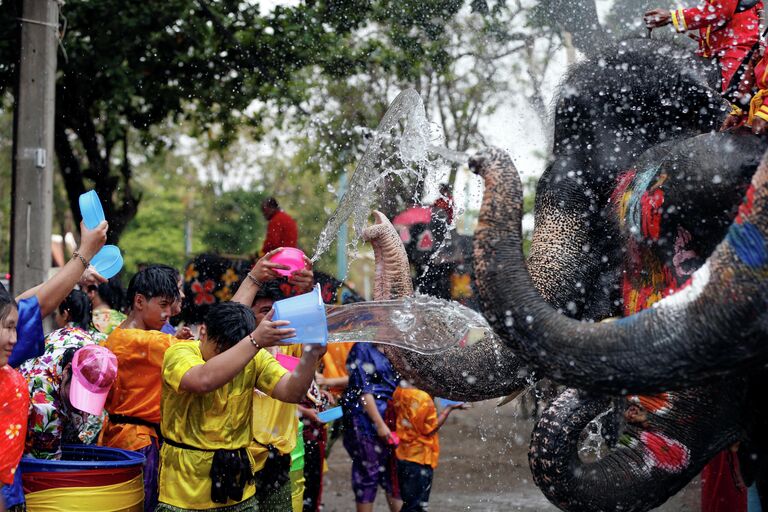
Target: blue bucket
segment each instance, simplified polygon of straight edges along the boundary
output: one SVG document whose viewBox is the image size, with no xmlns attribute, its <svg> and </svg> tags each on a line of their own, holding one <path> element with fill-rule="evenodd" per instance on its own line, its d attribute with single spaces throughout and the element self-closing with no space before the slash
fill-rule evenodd
<svg viewBox="0 0 768 512">
<path fill-rule="evenodd" d="M 91 265 L 93 265 L 98 273 L 105 278 L 108 279 L 117 274 L 123 268 L 123 259 L 120 251 L 118 247 L 113 245 L 106 245 L 91 259 Z"/>
<path fill-rule="evenodd" d="M 79 196 L 79 205 L 82 218 L 85 225 L 88 229 L 95 229 L 101 222 L 105 220 L 105 215 L 99 198 L 94 189 Z"/>
<path fill-rule="evenodd" d="M 273 320 L 286 320 L 291 323 L 288 327 L 296 329 L 296 336 L 283 340 L 287 343 L 322 344 L 327 344 L 328 335 L 325 308 L 322 298 L 319 283 L 311 292 L 275 302 L 273 306 L 274 310 Z"/>
</svg>

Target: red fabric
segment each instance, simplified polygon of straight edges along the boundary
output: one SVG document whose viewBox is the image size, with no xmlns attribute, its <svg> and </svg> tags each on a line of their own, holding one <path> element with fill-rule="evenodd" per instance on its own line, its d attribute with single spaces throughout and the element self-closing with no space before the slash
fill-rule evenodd
<svg viewBox="0 0 768 512">
<path fill-rule="evenodd" d="M 15 472 L 24 450 L 29 410 L 29 393 L 25 379 L 20 373 L 9 366 L 0 367 L 0 482 L 9 485 L 13 483 Z"/>
<path fill-rule="evenodd" d="M 734 453 L 729 450 L 724 450 L 714 457 L 708 464 L 701 473 L 702 483 L 702 493 L 701 512 L 747 512 L 747 490 L 740 478 L 738 459 Z"/>
<path fill-rule="evenodd" d="M 112 485 L 128 481 L 141 474 L 142 466 L 130 466 L 132 467 L 101 469 L 94 469 L 75 471 L 69 471 L 23 472 L 23 487 L 25 494 L 57 488 L 80 487 L 100 487 Z"/>
<path fill-rule="evenodd" d="M 262 254 L 281 247 L 298 247 L 298 231 L 296 221 L 289 215 L 281 210 L 274 214 L 268 223 L 266 236 L 262 246 Z"/>
<path fill-rule="evenodd" d="M 699 55 L 708 58 L 717 57 L 720 63 L 722 75 L 722 89 L 726 90 L 739 65 L 751 48 L 759 39 L 759 13 L 764 9 L 762 0 L 755 7 L 740 13 L 734 13 L 739 0 L 707 0 L 697 6 L 682 10 L 686 30 L 699 30 Z"/>
<path fill-rule="evenodd" d="M 433 207 L 438 208 L 444 210 L 447 214 L 447 223 L 452 225 L 454 213 L 453 200 L 450 196 L 448 198 L 442 197 L 438 198 L 433 204 Z"/>
</svg>

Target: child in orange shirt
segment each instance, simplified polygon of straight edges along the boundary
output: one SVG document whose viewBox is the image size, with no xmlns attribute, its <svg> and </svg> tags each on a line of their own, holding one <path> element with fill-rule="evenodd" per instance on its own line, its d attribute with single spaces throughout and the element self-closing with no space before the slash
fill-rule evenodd
<svg viewBox="0 0 768 512">
<path fill-rule="evenodd" d="M 392 400 L 397 418 L 396 432 L 400 442 L 395 451 L 400 492 L 403 505 L 400 512 L 427 512 L 434 470 L 437 466 L 439 457 L 439 438 L 437 433 L 454 409 L 464 408 L 465 404 L 453 404 L 448 406 L 438 415 L 433 399 L 428 393 L 407 385 L 404 380 L 394 393 Z"/>
</svg>

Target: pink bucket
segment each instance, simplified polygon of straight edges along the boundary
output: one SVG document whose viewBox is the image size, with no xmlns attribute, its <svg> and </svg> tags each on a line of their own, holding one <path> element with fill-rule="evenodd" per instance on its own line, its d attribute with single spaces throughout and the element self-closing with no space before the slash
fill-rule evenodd
<svg viewBox="0 0 768 512">
<path fill-rule="evenodd" d="M 106 348 L 96 345 L 88 345 L 78 350 L 73 357 L 72 366 L 72 377 L 69 395 L 72 406 L 89 414 L 98 415 L 102 413 L 107 396 L 112 384 L 117 376 L 118 365 L 116 356 Z"/>
<path fill-rule="evenodd" d="M 283 248 L 269 259 L 270 261 L 276 263 L 289 266 L 290 270 L 277 269 L 274 271 L 283 276 L 290 276 L 293 272 L 305 268 L 304 258 L 305 254 L 299 249 L 290 247 Z"/>
</svg>

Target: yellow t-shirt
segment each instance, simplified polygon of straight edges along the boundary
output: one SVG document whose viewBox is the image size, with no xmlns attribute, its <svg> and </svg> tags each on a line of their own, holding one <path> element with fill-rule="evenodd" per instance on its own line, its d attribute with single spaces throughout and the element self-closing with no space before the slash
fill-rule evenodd
<svg viewBox="0 0 768 512">
<path fill-rule="evenodd" d="M 232 381 L 212 392 L 202 395 L 185 392 L 179 389 L 182 378 L 190 368 L 204 364 L 198 341 L 178 343 L 167 350 L 163 362 L 161 416 L 162 433 L 165 437 L 177 442 L 207 450 L 244 448 L 250 444 L 254 386 L 269 396 L 279 381 L 287 372 L 267 351 L 261 350 Z M 229 501 L 225 504 L 218 504 L 211 501 L 211 480 L 209 476 L 214 452 L 183 449 L 164 444 L 161 450 L 161 468 L 159 478 L 160 501 L 180 508 L 203 509 L 232 505 L 237 502 Z M 249 484 L 244 488 L 243 501 L 255 494 L 255 485 Z"/>
<path fill-rule="evenodd" d="M 281 454 L 290 454 L 296 446 L 297 438 L 297 420 L 298 412 L 297 405 L 283 402 L 258 393 L 253 393 L 253 419 L 252 426 L 254 442 L 248 448 L 250 454 L 254 460 L 254 472 L 262 469 L 268 457 L 267 445 L 273 445 Z M 295 357 L 301 357 L 303 349 L 300 343 L 286 346 L 276 347 L 281 353 Z"/>
</svg>

